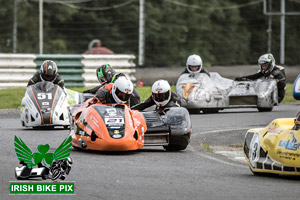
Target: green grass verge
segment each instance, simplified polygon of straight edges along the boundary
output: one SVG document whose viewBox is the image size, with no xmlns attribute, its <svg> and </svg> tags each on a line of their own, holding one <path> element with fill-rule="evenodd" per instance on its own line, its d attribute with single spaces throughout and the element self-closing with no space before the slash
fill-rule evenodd
<svg viewBox="0 0 300 200">
<path fill-rule="evenodd" d="M 14 109 L 19 108 L 22 99 L 25 93 L 25 88 L 15 88 L 13 89 L 1 89 L 0 92 L 0 109 Z M 282 103 L 282 104 L 286 104 L 294 103 L 298 102 L 294 99 L 292 94 L 293 84 L 287 84 L 287 88 L 286 95 Z M 145 101 L 151 94 L 151 87 L 149 86 L 147 87 L 137 88 L 138 92 L 139 92 L 141 97 L 141 101 Z M 76 91 L 81 92 L 88 89 L 89 88 L 68 88 Z M 175 86 L 172 86 L 172 91 L 175 91 Z"/>
</svg>

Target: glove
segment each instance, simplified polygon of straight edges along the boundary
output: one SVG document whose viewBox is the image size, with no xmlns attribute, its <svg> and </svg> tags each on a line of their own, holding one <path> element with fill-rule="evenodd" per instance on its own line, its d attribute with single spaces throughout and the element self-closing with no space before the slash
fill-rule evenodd
<svg viewBox="0 0 300 200">
<path fill-rule="evenodd" d="M 101 101 L 95 96 L 93 98 L 89 103 L 89 105 L 95 104 Z"/>
</svg>

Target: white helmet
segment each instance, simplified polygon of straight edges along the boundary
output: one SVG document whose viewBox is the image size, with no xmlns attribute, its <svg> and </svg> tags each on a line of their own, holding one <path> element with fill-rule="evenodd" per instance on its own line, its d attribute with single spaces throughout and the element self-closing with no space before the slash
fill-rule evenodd
<svg viewBox="0 0 300 200">
<path fill-rule="evenodd" d="M 272 54 L 270 53 L 266 54 L 265 54 L 259 57 L 258 62 L 258 64 L 262 73 L 265 74 L 265 75 L 270 73 L 274 68 L 275 64 L 275 60 Z"/>
<path fill-rule="evenodd" d="M 113 98 L 116 102 L 117 103 L 126 103 L 130 97 L 133 91 L 133 85 L 131 81 L 126 77 L 124 76 L 120 76 L 122 77 L 117 78 L 112 88 L 112 94 Z"/>
<path fill-rule="evenodd" d="M 170 101 L 171 97 L 171 88 L 168 82 L 169 81 L 163 80 L 157 80 L 152 86 L 152 97 L 156 105 L 162 107 L 164 106 Z"/>
<path fill-rule="evenodd" d="M 196 73 L 201 71 L 202 67 L 202 60 L 200 56 L 194 54 L 192 55 L 191 55 L 187 58 L 186 67 L 189 73 Z"/>
</svg>

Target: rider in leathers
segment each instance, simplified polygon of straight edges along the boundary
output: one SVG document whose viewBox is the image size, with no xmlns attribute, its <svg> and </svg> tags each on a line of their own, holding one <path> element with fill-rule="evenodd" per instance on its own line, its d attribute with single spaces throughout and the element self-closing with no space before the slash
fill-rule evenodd
<svg viewBox="0 0 300 200">
<path fill-rule="evenodd" d="M 159 114 L 163 113 L 166 109 L 166 108 L 173 107 L 179 107 L 180 102 L 180 98 L 176 94 L 171 92 L 171 90 L 170 86 L 168 82 L 164 80 L 158 80 L 153 84 L 152 89 L 152 95 L 146 100 L 142 103 L 141 103 L 130 108 L 133 110 L 138 110 L 142 111 L 154 105 L 156 105 L 155 111 L 156 110 Z"/>
<path fill-rule="evenodd" d="M 57 66 L 55 62 L 50 60 L 47 60 L 43 62 L 40 68 L 40 72 L 35 73 L 33 77 L 28 81 L 27 87 L 31 85 L 33 85 L 37 83 L 37 82 L 48 81 L 58 85 L 62 88 L 64 88 L 64 82 L 60 75 L 58 73 Z"/>
<path fill-rule="evenodd" d="M 254 80 L 261 78 L 268 79 L 275 79 L 277 83 L 278 95 L 278 101 L 279 103 L 284 99 L 286 87 L 286 77 L 284 67 L 275 65 L 275 60 L 272 54 L 268 53 L 263 55 L 258 59 L 258 63 L 260 67 L 260 70 L 256 73 L 251 75 L 240 77 L 235 78 L 236 81 L 241 81 L 249 79 Z"/>
<path fill-rule="evenodd" d="M 96 73 L 97 78 L 100 83 L 100 85 L 88 90 L 82 92 L 85 93 L 89 93 L 96 94 L 97 91 L 104 86 L 108 84 L 113 83 L 120 77 L 124 76 L 126 75 L 122 73 L 116 74 L 115 70 L 108 64 L 104 64 L 106 65 L 102 65 L 97 68 Z M 133 106 L 139 103 L 140 103 L 140 96 L 138 92 L 134 87 L 133 90 L 133 91 L 129 101 L 130 102 L 130 106 Z"/>
</svg>

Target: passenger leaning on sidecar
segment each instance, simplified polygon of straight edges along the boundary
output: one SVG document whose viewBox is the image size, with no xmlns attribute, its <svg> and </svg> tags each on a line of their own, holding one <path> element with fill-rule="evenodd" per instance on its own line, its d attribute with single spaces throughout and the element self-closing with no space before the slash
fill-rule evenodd
<svg viewBox="0 0 300 200">
<path fill-rule="evenodd" d="M 110 83 L 114 83 L 119 77 L 125 76 L 125 74 L 121 73 L 117 74 L 110 64 L 106 64 L 99 66 L 96 71 L 96 75 L 100 85 L 88 90 L 82 92 L 85 93 L 89 93 L 96 94 L 97 91 L 102 87 Z M 140 103 L 140 96 L 138 92 L 134 87 L 133 90 L 132 94 L 130 98 L 130 106 L 136 105 L 136 104 Z"/>
<path fill-rule="evenodd" d="M 126 77 L 125 76 L 121 76 L 113 83 L 111 83 L 107 84 L 98 90 L 95 95 L 93 103 L 101 102 L 102 104 L 117 103 L 123 103 L 129 105 L 130 105 L 130 101 L 129 98 L 131 97 L 133 90 L 133 85 L 131 81 Z"/>
<path fill-rule="evenodd" d="M 200 56 L 198 55 L 192 54 L 194 55 L 190 55 L 187 59 L 186 65 L 186 69 L 183 71 L 181 75 L 187 73 L 191 74 L 200 73 L 204 73 L 210 76 L 209 71 L 207 69 L 203 68 L 202 60 Z"/>
<path fill-rule="evenodd" d="M 47 60 L 43 62 L 40 68 L 40 72 L 35 73 L 33 77 L 29 80 L 27 87 L 31 85 L 38 83 L 36 82 L 48 81 L 58 85 L 62 88 L 64 88 L 64 82 L 60 75 L 58 74 L 58 70 L 57 65 L 54 61 L 48 60 Z"/>
<path fill-rule="evenodd" d="M 248 79 L 255 80 L 260 78 L 269 79 L 275 79 L 277 83 L 278 95 L 278 102 L 280 103 L 283 99 L 285 95 L 286 85 L 285 80 L 286 82 L 286 77 L 284 67 L 275 65 L 275 60 L 272 54 L 268 53 L 261 56 L 258 60 L 258 64 L 260 68 L 260 70 L 256 73 L 255 74 L 246 76 L 240 77 L 235 78 L 236 81 L 243 81 Z"/>
<path fill-rule="evenodd" d="M 159 112 L 163 112 L 166 108 L 171 107 L 179 107 L 180 98 L 174 93 L 171 92 L 171 88 L 167 80 L 157 80 L 152 86 L 152 95 L 146 100 L 142 103 L 141 103 L 130 108 L 133 110 L 139 110 L 141 111 L 145 109 L 154 105 L 156 105 L 156 109 L 155 110 Z"/>
</svg>

